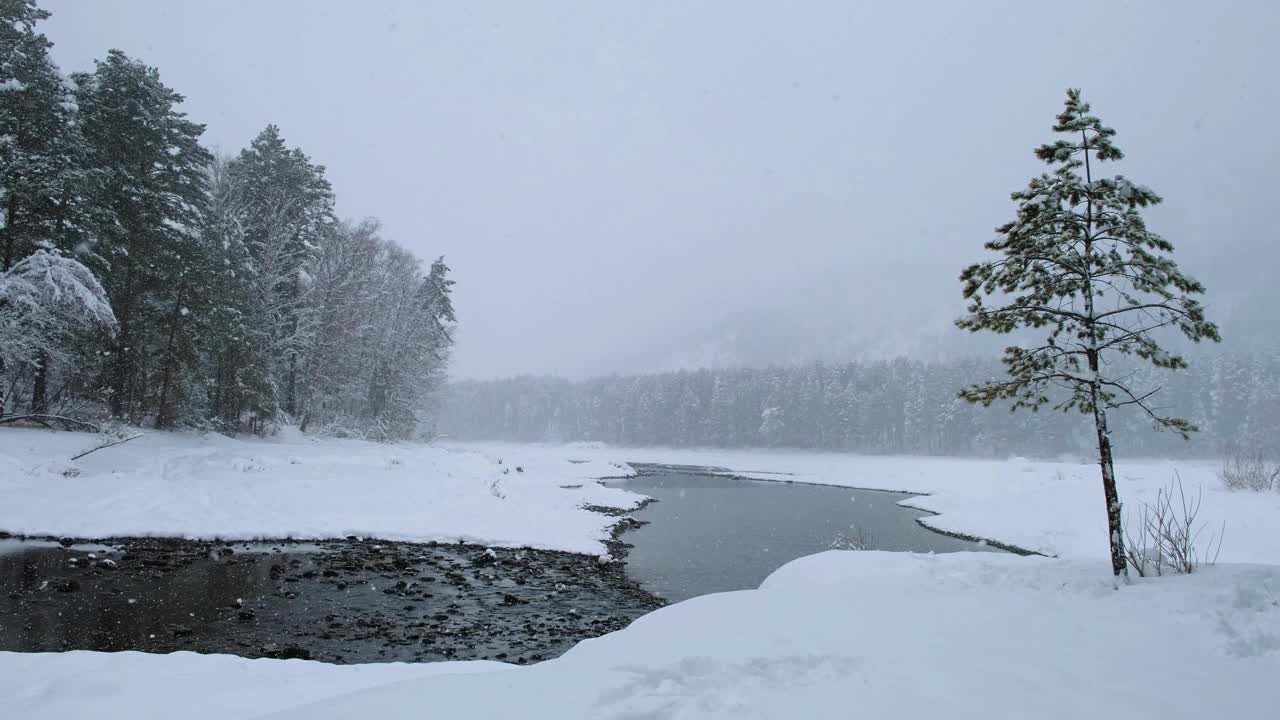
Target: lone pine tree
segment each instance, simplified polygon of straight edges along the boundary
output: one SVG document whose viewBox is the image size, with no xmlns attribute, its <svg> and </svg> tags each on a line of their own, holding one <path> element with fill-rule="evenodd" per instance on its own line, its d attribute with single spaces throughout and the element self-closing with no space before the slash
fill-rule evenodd
<svg viewBox="0 0 1280 720">
<path fill-rule="evenodd" d="M 998 237 L 984 246 L 1001 257 L 969 266 L 961 273 L 968 314 L 956 322 L 961 329 L 1007 334 L 1022 329 L 1048 332 L 1041 342 L 1007 347 L 1003 356 L 1008 378 L 970 386 L 961 391 L 961 398 L 987 406 L 998 400 L 1012 400 L 1012 408 L 1075 410 L 1092 415 L 1105 496 L 1112 567 L 1116 576 L 1127 573 L 1123 541 L 1121 504 L 1117 495 L 1107 411 L 1131 405 L 1147 415 L 1156 427 L 1187 436 L 1197 428 L 1185 419 L 1167 416 L 1150 402 L 1159 388 L 1136 387 L 1114 361 L 1123 355 L 1169 370 L 1187 367 L 1184 358 L 1157 343 L 1180 333 L 1191 341 L 1219 340 L 1218 331 L 1194 296 L 1204 293 L 1202 285 L 1181 272 L 1171 257 L 1173 245 L 1147 228 L 1140 211 L 1162 201 L 1153 191 L 1121 176 L 1095 179 L 1095 165 L 1124 157 L 1113 141 L 1115 132 L 1093 115 L 1077 89 L 1070 89 L 1053 130 L 1063 138 L 1035 149 L 1036 156 L 1054 169 L 1031 180 L 1027 188 L 1011 195 L 1017 206 L 1017 218 L 997 229 Z"/>
</svg>

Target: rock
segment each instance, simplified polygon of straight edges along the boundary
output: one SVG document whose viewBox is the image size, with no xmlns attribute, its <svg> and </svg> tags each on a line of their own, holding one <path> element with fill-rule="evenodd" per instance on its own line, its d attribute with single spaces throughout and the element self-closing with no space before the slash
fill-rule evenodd
<svg viewBox="0 0 1280 720">
<path fill-rule="evenodd" d="M 65 593 L 78 591 L 80 588 L 80 583 L 74 579 L 62 579 L 51 582 L 51 585 L 54 590 Z"/>
<path fill-rule="evenodd" d="M 113 570 L 117 569 L 118 565 L 116 561 L 108 558 L 104 558 L 97 561 L 93 566 L 104 569 Z"/>
<path fill-rule="evenodd" d="M 67 537 L 63 537 L 58 540 L 59 544 L 65 547 L 70 547 L 75 544 L 75 540 L 71 538 Z"/>
<path fill-rule="evenodd" d="M 256 613 L 251 609 L 247 610 L 241 610 L 237 615 L 238 621 L 242 623 L 251 623 L 256 621 Z"/>
<path fill-rule="evenodd" d="M 312 656 L 310 651 L 295 645 L 291 645 L 270 654 L 269 656 L 278 659 L 296 659 L 309 660 Z"/>
<path fill-rule="evenodd" d="M 504 606 L 511 606 L 524 604 L 528 604 L 528 600 L 523 600 L 515 595 L 508 593 L 504 593 L 502 597 L 501 604 Z"/>
<path fill-rule="evenodd" d="M 172 629 L 172 633 L 175 638 L 189 636 L 194 633 L 191 628 L 179 625 L 181 626 L 176 626 Z"/>
</svg>

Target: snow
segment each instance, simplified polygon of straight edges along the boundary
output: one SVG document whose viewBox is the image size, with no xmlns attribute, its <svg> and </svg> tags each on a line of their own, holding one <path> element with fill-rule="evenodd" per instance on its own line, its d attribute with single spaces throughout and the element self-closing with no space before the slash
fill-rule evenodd
<svg viewBox="0 0 1280 720">
<path fill-rule="evenodd" d="M 1116 590 L 1104 564 L 984 553 L 936 555 L 833 551 L 792 561 L 768 578 L 761 589 L 700 597 L 653 612 L 619 632 L 581 643 L 563 657 L 530 667 L 495 670 L 494 665 L 357 666 L 337 667 L 302 661 L 243 660 L 224 657 L 71 654 L 63 656 L 0 653 L 0 690 L 15 718 L 95 717 L 170 717 L 177 708 L 188 718 L 269 717 L 284 720 L 367 717 L 546 718 L 997 718 L 1270 718 L 1280 700 L 1280 567 L 1219 566 L 1191 576 L 1138 581 Z"/>
<path fill-rule="evenodd" d="M 651 613 L 619 632 L 581 643 L 560 658 L 524 668 L 493 663 L 337 666 L 298 660 L 249 660 L 225 656 L 75 653 L 41 654 L 0 653 L 0 690 L 8 714 L 22 718 L 108 717 L 266 717 L 289 720 L 359 717 L 562 718 L 1088 717 L 1143 718 L 1273 717 L 1280 697 L 1280 496 L 1223 491 L 1209 462 L 1129 461 L 1117 465 L 1121 494 L 1131 509 L 1179 475 L 1187 490 L 1204 489 L 1203 518 L 1212 527 L 1227 521 L 1221 563 L 1187 576 L 1141 579 L 1116 587 L 1107 566 L 1105 517 L 1096 467 L 1086 462 L 883 457 L 772 451 L 621 449 L 590 442 L 564 446 L 457 445 L 443 448 L 284 437 L 266 441 L 158 433 L 84 457 L 79 477 L 64 477 L 68 456 L 93 444 L 93 436 L 0 428 L 0 528 L 14 532 L 93 537 L 137 534 L 251 538 L 359 535 L 393 539 L 469 539 L 496 545 L 530 545 L 598 553 L 610 519 L 581 510 L 583 503 L 628 506 L 638 497 L 587 480 L 631 474 L 624 461 L 716 466 L 738 476 L 922 493 L 903 502 L 940 513 L 925 520 L 933 526 L 1039 550 L 1057 558 L 985 553 L 929 554 L 835 551 L 801 558 L 777 570 L 756 590 L 702 596 Z"/>
<path fill-rule="evenodd" d="M 376 686 L 442 674 L 456 675 L 484 672 L 509 667 L 496 662 L 457 662 L 430 664 L 389 663 L 368 665 L 338 665 L 298 660 L 247 659 L 226 655 L 202 655 L 185 651 L 164 655 L 135 652 L 107 653 L 78 651 L 62 653 L 0 653 L 0 695 L 6 698 L 6 718 L 130 718 L 134 720 L 179 716 L 192 720 L 246 718 L 292 707 L 301 702 L 321 700 Z"/>
<path fill-rule="evenodd" d="M 583 504 L 632 508 L 642 496 L 581 480 L 592 477 L 630 473 L 604 461 L 575 464 L 554 456 L 530 459 L 517 473 L 515 461 L 499 465 L 500 456 L 411 445 L 389 445 L 350 440 L 314 441 L 297 433 L 269 440 L 233 439 L 214 434 L 149 433 L 134 441 L 95 452 L 73 463 L 67 458 L 94 445 L 96 435 L 4 428 L 0 430 L 0 529 L 19 535 L 94 538 L 137 536 L 167 536 L 245 540 L 271 538 L 324 539 L 352 535 L 402 541 L 464 541 L 497 546 L 528 546 L 600 555 L 615 519 L 582 509 Z M 81 472 L 72 478 L 63 473 L 73 467 Z"/>
</svg>

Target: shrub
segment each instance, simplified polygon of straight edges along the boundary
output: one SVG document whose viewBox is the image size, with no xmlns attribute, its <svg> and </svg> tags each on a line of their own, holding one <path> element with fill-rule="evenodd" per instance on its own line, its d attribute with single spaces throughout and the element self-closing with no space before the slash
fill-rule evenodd
<svg viewBox="0 0 1280 720">
<path fill-rule="evenodd" d="M 1204 534 L 1205 524 L 1197 522 L 1202 498 L 1201 488 L 1193 499 L 1185 493 L 1180 477 L 1176 476 L 1169 486 L 1159 489 L 1154 503 L 1144 503 L 1137 523 L 1130 517 L 1127 523 L 1126 542 L 1126 556 L 1131 567 L 1141 576 L 1159 576 L 1167 574 L 1189 574 L 1202 565 L 1214 565 L 1221 548 L 1225 525 L 1216 533 Z"/>
<path fill-rule="evenodd" d="M 1269 460 L 1261 450 L 1255 449 L 1234 452 L 1224 463 L 1218 474 L 1224 485 L 1229 489 L 1260 492 L 1269 491 L 1280 491 L 1280 463 Z"/>
</svg>

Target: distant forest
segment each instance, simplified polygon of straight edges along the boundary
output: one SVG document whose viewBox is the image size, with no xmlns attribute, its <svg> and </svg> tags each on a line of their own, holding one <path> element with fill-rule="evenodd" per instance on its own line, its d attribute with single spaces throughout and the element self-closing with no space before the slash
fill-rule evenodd
<svg viewBox="0 0 1280 720">
<path fill-rule="evenodd" d="M 1009 413 L 968 404 L 956 396 L 961 386 L 1000 375 L 999 362 L 978 360 L 932 363 L 900 359 L 886 362 L 751 369 L 714 369 L 631 376 L 611 376 L 576 382 L 550 377 L 518 377 L 504 380 L 455 382 L 447 389 L 440 430 L 448 436 L 466 440 L 537 441 L 599 441 L 623 445 L 803 448 L 874 453 L 949 454 L 986 456 L 1092 454 L 1096 439 L 1088 416 L 1050 411 Z M 1112 432 L 1117 448 L 1126 455 L 1209 456 L 1239 448 L 1280 449 L 1280 351 L 1191 357 L 1191 368 L 1173 373 L 1152 369 L 1134 369 L 1134 384 L 1151 388 L 1163 386 L 1156 402 L 1190 419 L 1201 428 L 1188 442 L 1169 432 L 1151 432 L 1151 423 L 1137 412 L 1117 411 Z"/>
</svg>

